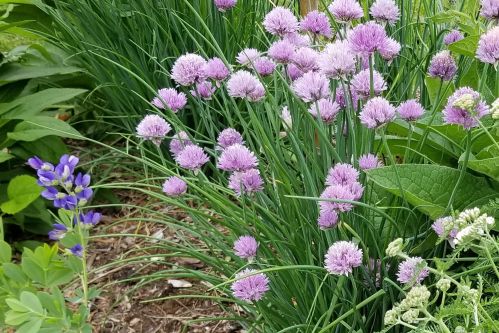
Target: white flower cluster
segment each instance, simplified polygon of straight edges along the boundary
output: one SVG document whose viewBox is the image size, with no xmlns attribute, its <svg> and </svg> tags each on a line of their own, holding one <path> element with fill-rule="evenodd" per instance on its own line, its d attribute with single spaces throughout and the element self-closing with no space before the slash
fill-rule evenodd
<svg viewBox="0 0 499 333">
<path fill-rule="evenodd" d="M 386 326 L 396 324 L 398 320 L 408 323 L 417 323 L 419 319 L 419 315 L 421 310 L 426 308 L 431 294 L 425 286 L 414 286 L 407 294 L 400 304 L 396 305 L 390 310 L 385 313 L 384 322 Z"/>
</svg>

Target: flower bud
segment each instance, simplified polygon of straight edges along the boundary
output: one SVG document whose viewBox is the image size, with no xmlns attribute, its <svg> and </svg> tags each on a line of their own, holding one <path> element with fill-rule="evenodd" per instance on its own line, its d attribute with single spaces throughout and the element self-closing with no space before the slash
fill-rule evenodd
<svg viewBox="0 0 499 333">
<path fill-rule="evenodd" d="M 390 257 L 394 257 L 399 255 L 403 253 L 404 244 L 402 238 L 398 238 L 390 243 L 387 248 L 386 251 L 387 256 Z"/>
</svg>

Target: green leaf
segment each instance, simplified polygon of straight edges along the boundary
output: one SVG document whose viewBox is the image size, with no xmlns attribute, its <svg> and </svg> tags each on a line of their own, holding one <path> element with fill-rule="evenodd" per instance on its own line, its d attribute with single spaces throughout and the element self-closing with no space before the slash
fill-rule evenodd
<svg viewBox="0 0 499 333">
<path fill-rule="evenodd" d="M 42 189 L 37 183 L 36 178 L 26 175 L 22 175 L 16 177 L 10 181 L 7 190 L 9 201 L 5 202 L 0 205 L 0 209 L 7 214 L 15 214 L 21 211 L 37 199 L 42 191 Z"/>
<path fill-rule="evenodd" d="M 64 121 L 51 117 L 37 116 L 39 117 L 33 117 L 16 125 L 14 131 L 7 134 L 10 139 L 18 141 L 34 141 L 43 137 L 54 135 L 61 137 L 77 139 L 84 138 L 81 134 L 71 126 Z"/>
<path fill-rule="evenodd" d="M 15 157 L 14 156 L 10 154 L 3 151 L 0 151 L 0 163 L 2 163 L 11 159 Z"/>
<path fill-rule="evenodd" d="M 483 159 L 470 159 L 468 162 L 468 167 L 471 169 L 491 177 L 499 182 L 499 156 L 491 158 Z"/>
<path fill-rule="evenodd" d="M 17 329 L 16 333 L 38 333 L 40 329 L 43 322 L 43 318 L 42 318 L 34 317 L 36 318 L 32 318 L 27 322 Z"/>
<path fill-rule="evenodd" d="M 439 105 L 435 108 L 438 110 L 441 106 L 455 90 L 455 86 L 452 81 L 442 82 L 439 78 L 435 78 L 427 76 L 425 79 L 425 83 L 429 96 L 432 105 L 437 104 L 437 98 L 438 96 Z"/>
<path fill-rule="evenodd" d="M 401 193 L 397 180 L 396 166 L 404 194 L 408 202 L 413 205 L 419 210 L 434 219 L 440 217 L 445 211 L 454 187 L 459 177 L 460 171 L 452 168 L 436 165 L 425 165 L 410 164 L 406 165 L 389 166 L 366 171 L 370 180 L 391 193 L 401 197 Z M 465 174 L 454 200 L 454 209 L 461 209 L 478 206 L 499 195 L 498 191 L 491 187 L 486 179 Z"/>
<path fill-rule="evenodd" d="M 10 263 L 11 262 L 12 254 L 12 250 L 9 244 L 6 242 L 2 240 L 0 240 L 0 264 L 6 263 Z M 1 220 L 0 223 L 2 223 Z"/>
<path fill-rule="evenodd" d="M 30 292 L 24 291 L 21 294 L 20 299 L 21 301 L 31 312 L 41 314 L 45 311 L 44 310 L 40 301 L 36 295 Z"/>
<path fill-rule="evenodd" d="M 474 58 L 476 53 L 476 52 L 478 46 L 479 36 L 469 36 L 461 40 L 451 44 L 448 46 L 449 50 L 455 53 L 462 55 L 468 56 Z"/>
<path fill-rule="evenodd" d="M 20 325 L 30 319 L 30 314 L 27 312 L 23 312 L 11 311 L 13 310 L 6 312 L 5 322 L 9 325 L 16 326 Z M 9 299 L 7 299 L 5 303 L 9 304 Z"/>
</svg>

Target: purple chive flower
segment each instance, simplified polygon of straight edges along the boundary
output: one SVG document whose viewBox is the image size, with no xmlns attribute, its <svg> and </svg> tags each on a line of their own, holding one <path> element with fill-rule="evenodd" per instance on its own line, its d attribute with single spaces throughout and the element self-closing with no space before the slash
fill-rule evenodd
<svg viewBox="0 0 499 333">
<path fill-rule="evenodd" d="M 397 111 L 400 117 L 405 120 L 411 122 L 411 121 L 415 121 L 421 118 L 423 115 L 425 111 L 423 107 L 417 100 L 413 99 L 403 102 L 397 109 Z"/>
<path fill-rule="evenodd" d="M 181 56 L 177 59 L 173 65 L 172 69 L 171 76 L 174 81 L 180 85 L 185 86 L 189 86 L 195 83 L 201 82 L 206 79 L 206 75 L 205 71 L 206 63 L 205 59 L 198 55 L 189 53 Z"/>
<path fill-rule="evenodd" d="M 66 226 L 62 224 L 54 224 L 53 227 L 54 229 L 49 232 L 48 235 L 49 239 L 54 241 L 61 240 L 66 234 L 68 230 Z"/>
<path fill-rule="evenodd" d="M 452 30 L 444 36 L 443 40 L 445 45 L 448 45 L 464 39 L 464 35 L 458 30 L 454 29 L 455 30 Z"/>
<path fill-rule="evenodd" d="M 225 149 L 222 153 L 219 159 L 217 167 L 222 170 L 227 171 L 243 171 L 248 170 L 254 168 L 258 166 L 258 161 L 256 157 L 253 152 L 246 147 L 240 144 L 233 144 Z"/>
<path fill-rule="evenodd" d="M 210 81 L 202 81 L 204 82 L 197 83 L 195 87 L 195 89 L 190 91 L 193 96 L 196 97 L 206 100 L 210 100 L 212 95 L 216 90 L 216 89 Z"/>
<path fill-rule="evenodd" d="M 393 59 L 399 55 L 401 49 L 401 45 L 397 41 L 392 38 L 386 38 L 382 45 L 381 46 L 378 51 L 383 59 L 389 61 L 393 60 Z"/>
<path fill-rule="evenodd" d="M 439 78 L 445 81 L 449 81 L 453 79 L 457 71 L 457 66 L 453 57 L 448 50 L 444 50 L 437 53 L 432 59 L 430 63 L 428 74 L 432 77 Z"/>
<path fill-rule="evenodd" d="M 336 92 L 335 101 L 339 104 L 342 109 L 346 108 L 347 106 L 347 101 L 345 98 L 345 93 L 343 89 L 337 87 Z M 346 85 L 347 93 L 347 95 L 349 90 L 350 90 L 351 97 L 352 98 L 353 108 L 356 109 L 358 105 L 359 98 L 357 94 L 354 90 L 351 90 Z"/>
<path fill-rule="evenodd" d="M 279 6 L 269 12 L 265 17 L 263 23 L 264 28 L 270 33 L 274 35 L 284 36 L 288 34 L 293 33 L 297 31 L 299 26 L 297 18 L 294 15 L 289 9 Z"/>
<path fill-rule="evenodd" d="M 260 57 L 254 61 L 254 67 L 257 73 L 262 76 L 266 76 L 271 75 L 274 71 L 276 67 L 276 63 L 267 57 Z"/>
<path fill-rule="evenodd" d="M 336 117 L 336 116 L 340 111 L 340 106 L 329 98 L 323 98 L 312 104 L 309 109 L 309 113 L 313 115 L 314 117 L 322 119 L 326 123 L 332 123 Z"/>
<path fill-rule="evenodd" d="M 158 146 L 159 146 L 168 133 L 171 131 L 171 125 L 167 122 L 161 117 L 157 115 L 146 115 L 143 119 L 137 126 L 136 130 L 138 136 L 145 140 L 149 140 Z"/>
<path fill-rule="evenodd" d="M 358 25 L 351 30 L 348 34 L 348 39 L 350 46 L 353 51 L 366 56 L 369 56 L 373 54 L 381 48 L 385 42 L 387 35 L 384 27 L 374 22 L 371 21 L 366 23 Z"/>
<path fill-rule="evenodd" d="M 239 257 L 243 259 L 251 259 L 255 257 L 259 246 L 255 238 L 251 236 L 240 236 L 234 243 L 234 253 Z"/>
<path fill-rule="evenodd" d="M 383 162 L 375 155 L 371 154 L 363 154 L 359 159 L 359 165 L 360 169 L 364 171 L 377 168 L 382 167 L 384 166 Z"/>
<path fill-rule="evenodd" d="M 326 180 L 325 184 L 330 186 L 335 185 L 341 185 L 345 186 L 353 184 L 357 181 L 359 176 L 359 172 L 351 165 L 347 163 L 338 163 L 329 170 Z"/>
<path fill-rule="evenodd" d="M 230 72 L 226 65 L 225 64 L 220 58 L 215 57 L 210 59 L 206 62 L 205 73 L 207 76 L 209 78 L 216 81 L 223 81 L 229 76 Z"/>
<path fill-rule="evenodd" d="M 438 218 L 431 226 L 434 231 L 437 235 L 438 237 L 442 237 L 445 236 L 445 228 L 444 221 L 449 217 L 444 217 L 442 218 Z"/>
<path fill-rule="evenodd" d="M 214 0 L 214 3 L 217 8 L 220 12 L 224 12 L 232 8 L 236 5 L 237 1 L 238 0 Z"/>
<path fill-rule="evenodd" d="M 229 179 L 228 188 L 232 190 L 239 196 L 243 194 L 249 194 L 262 191 L 264 183 L 259 171 L 260 170 L 254 169 L 249 169 L 249 170 L 238 172 L 239 171 L 233 172 Z"/>
<path fill-rule="evenodd" d="M 331 28 L 329 20 L 325 13 L 320 12 L 316 10 L 310 12 L 304 17 L 300 23 L 300 27 L 302 31 L 309 32 L 315 35 L 322 36 L 329 38 L 332 36 Z"/>
<path fill-rule="evenodd" d="M 291 33 L 284 36 L 283 39 L 288 41 L 296 47 L 298 48 L 301 47 L 308 47 L 311 45 L 311 41 L 310 36 L 297 33 Z"/>
<path fill-rule="evenodd" d="M 367 99 L 370 95 L 370 73 L 369 69 L 365 69 L 356 74 L 353 78 L 351 83 L 353 89 L 360 98 Z M 382 76 L 377 70 L 373 70 L 373 90 L 375 96 L 381 95 L 387 88 L 385 81 Z"/>
<path fill-rule="evenodd" d="M 320 197 L 322 199 L 328 199 L 347 200 L 352 201 L 356 198 L 348 186 L 336 185 L 328 186 L 322 193 Z M 319 201 L 319 206 L 321 210 L 337 210 L 341 212 L 346 212 L 352 210 L 353 206 L 351 203 L 344 202 L 326 201 Z"/>
<path fill-rule="evenodd" d="M 239 52 L 237 56 L 236 57 L 236 61 L 240 64 L 247 67 L 251 67 L 255 60 L 261 57 L 261 53 L 256 49 L 252 48 L 246 48 Z"/>
<path fill-rule="evenodd" d="M 371 15 L 378 21 L 387 23 L 393 26 L 397 20 L 398 21 L 400 17 L 400 13 L 399 9 L 394 0 L 376 0 L 372 5 L 370 11 Z"/>
<path fill-rule="evenodd" d="M 243 145 L 244 141 L 242 136 L 239 132 L 232 128 L 227 128 L 225 129 L 219 133 L 219 135 L 217 139 L 217 143 L 218 147 L 222 149 L 222 150 L 227 148 L 232 145 L 237 144 Z"/>
<path fill-rule="evenodd" d="M 79 214 L 78 219 L 75 218 L 73 222 L 74 222 L 74 224 L 80 223 L 85 226 L 93 226 L 97 225 L 100 221 L 102 217 L 102 214 L 91 210 L 83 214 Z"/>
<path fill-rule="evenodd" d="M 228 92 L 230 96 L 240 98 L 247 99 L 250 101 L 258 101 L 262 99 L 265 95 L 265 89 L 262 83 L 258 79 L 257 77 L 246 71 L 240 70 L 232 75 L 228 81 L 227 86 Z"/>
<path fill-rule="evenodd" d="M 179 94 L 175 89 L 171 88 L 166 88 L 158 90 L 157 97 L 154 98 L 151 103 L 156 107 L 160 109 L 169 109 L 176 113 L 180 110 L 184 108 L 187 103 L 187 98 L 185 94 L 181 92 Z"/>
<path fill-rule="evenodd" d="M 499 2 L 496 0 L 481 0 L 481 10 L 480 14 L 487 19 L 491 20 L 495 20 L 499 19 Z"/>
<path fill-rule="evenodd" d="M 347 276 L 352 273 L 354 267 L 359 267 L 362 263 L 362 256 L 363 252 L 357 245 L 350 241 L 337 241 L 329 248 L 325 256 L 325 267 L 327 271 L 331 274 L 338 275 L 343 275 Z"/>
<path fill-rule="evenodd" d="M 182 131 L 177 133 L 177 134 L 173 136 L 169 146 L 171 154 L 175 156 L 177 156 L 185 147 L 189 145 L 193 145 L 193 143 L 189 138 L 188 134 L 184 131 Z"/>
<path fill-rule="evenodd" d="M 400 283 L 407 284 L 419 284 L 429 275 L 429 271 L 426 266 L 426 262 L 420 257 L 411 257 L 402 262 L 399 266 L 397 275 L 397 279 Z"/>
<path fill-rule="evenodd" d="M 287 74 L 292 81 L 294 81 L 303 76 L 304 72 L 299 69 L 296 65 L 291 63 L 286 66 L 286 70 Z"/>
<path fill-rule="evenodd" d="M 289 63 L 295 51 L 295 46 L 286 40 L 278 40 L 271 45 L 268 51 L 268 56 L 277 62 L 282 63 Z"/>
<path fill-rule="evenodd" d="M 187 145 L 175 158 L 176 162 L 183 168 L 196 171 L 200 169 L 203 165 L 209 161 L 209 158 L 202 148 L 196 145 Z"/>
<path fill-rule="evenodd" d="M 256 270 L 250 269 L 246 269 L 236 275 L 236 281 L 232 284 L 231 288 L 235 297 L 248 302 L 259 301 L 263 296 L 269 289 L 269 280 L 267 276 L 263 273 L 256 273 L 255 275 Z"/>
<path fill-rule="evenodd" d="M 359 116 L 362 124 L 368 128 L 377 128 L 382 126 L 394 120 L 395 116 L 395 107 L 392 106 L 389 101 L 381 97 L 374 97 L 367 102 L 364 106 Z"/>
<path fill-rule="evenodd" d="M 364 13 L 362 8 L 359 3 L 355 0 L 334 0 L 328 7 L 328 9 L 334 17 L 337 20 L 341 22 L 348 22 L 363 17 Z"/>
<path fill-rule="evenodd" d="M 318 65 L 317 63 L 319 55 L 316 51 L 308 47 L 303 47 L 296 49 L 291 58 L 291 62 L 295 64 L 301 71 L 306 72 L 312 71 L 318 69 Z"/>
<path fill-rule="evenodd" d="M 289 110 L 288 106 L 284 106 L 281 111 L 281 115 L 280 116 L 284 126 L 287 129 L 292 129 L 292 116 Z"/>
<path fill-rule="evenodd" d="M 447 104 L 443 111 L 443 119 L 446 124 L 455 124 L 463 126 L 464 129 L 468 130 L 474 127 L 478 126 L 478 120 L 489 113 L 489 106 L 483 101 L 482 101 L 479 93 L 468 87 L 464 87 L 457 90 L 454 94 L 449 97 Z"/>
<path fill-rule="evenodd" d="M 309 72 L 305 73 L 295 81 L 292 86 L 294 93 L 304 101 L 307 102 L 314 102 L 329 96 L 329 82 L 327 78 L 322 74 L 315 72 Z"/>
<path fill-rule="evenodd" d="M 76 244 L 76 245 L 70 248 L 69 250 L 71 254 L 78 257 L 82 257 L 83 255 L 83 248 L 81 244 Z"/>
<path fill-rule="evenodd" d="M 357 181 L 356 181 L 349 185 L 348 186 L 348 187 L 350 191 L 353 195 L 354 196 L 354 200 L 358 200 L 361 199 L 364 191 L 364 186 L 363 188 L 362 184 Z"/>
<path fill-rule="evenodd" d="M 479 41 L 477 50 L 476 55 L 481 62 L 493 64 L 495 66 L 497 66 L 499 62 L 499 26 L 496 26 L 481 36 Z"/>
<path fill-rule="evenodd" d="M 355 71 L 355 66 L 356 62 L 355 57 L 349 46 L 349 42 L 339 40 L 331 44 L 327 44 L 323 52 L 319 55 L 318 62 L 319 69 L 322 74 L 326 75 L 326 77 L 336 79 L 343 78 Z"/>
<path fill-rule="evenodd" d="M 326 209 L 322 210 L 322 208 L 319 213 L 319 216 L 317 222 L 321 230 L 324 230 L 335 227 L 337 225 L 339 218 L 338 213 L 334 210 L 330 209 Z"/>
<path fill-rule="evenodd" d="M 182 195 L 186 193 L 187 189 L 187 185 L 185 181 L 184 181 L 178 177 L 174 176 L 170 176 L 172 177 L 167 178 L 163 184 L 163 188 L 162 189 L 165 194 L 170 197 L 177 197 Z"/>
</svg>

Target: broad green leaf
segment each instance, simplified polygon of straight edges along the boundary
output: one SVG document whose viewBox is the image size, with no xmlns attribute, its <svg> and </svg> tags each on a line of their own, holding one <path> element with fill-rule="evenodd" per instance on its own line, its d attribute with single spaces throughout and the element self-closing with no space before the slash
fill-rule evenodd
<svg viewBox="0 0 499 333">
<path fill-rule="evenodd" d="M 440 12 L 433 16 L 429 18 L 432 21 L 436 23 L 446 23 L 453 22 L 456 20 L 465 21 L 470 20 L 470 17 L 466 14 L 462 12 L 454 10 L 450 10 L 446 11 Z"/>
<path fill-rule="evenodd" d="M 19 312 L 11 310 L 6 313 L 5 322 L 9 325 L 16 326 L 20 325 L 30 319 L 30 313 L 28 312 Z M 10 307 L 9 300 L 7 298 L 6 302 Z"/>
<path fill-rule="evenodd" d="M 402 195 L 397 179 L 396 167 L 399 175 L 404 195 L 408 202 L 413 205 L 422 212 L 434 219 L 440 217 L 445 211 L 449 201 L 452 192 L 460 174 L 459 170 L 447 167 L 436 165 L 409 164 L 405 165 L 390 166 L 366 171 L 370 180 L 386 190 L 398 196 Z M 469 207 L 474 207 L 486 202 L 490 199 L 499 196 L 499 192 L 491 186 L 487 180 L 483 178 L 465 174 L 455 197 L 453 207 L 456 209 L 463 209 Z"/>
<path fill-rule="evenodd" d="M 7 134 L 10 139 L 18 141 L 33 141 L 43 137 L 53 135 L 61 137 L 79 139 L 84 138 L 81 134 L 71 126 L 64 121 L 51 117 L 37 116 L 39 117 L 33 117 L 20 123 L 15 127 L 14 131 Z"/>
<path fill-rule="evenodd" d="M 467 86 L 472 88 L 476 90 L 478 90 L 479 80 L 478 68 L 478 64 L 477 60 L 472 60 L 471 64 L 464 74 L 461 77 L 459 82 L 459 86 Z"/>
<path fill-rule="evenodd" d="M 31 312 L 40 314 L 44 312 L 44 310 L 40 301 L 36 295 L 30 292 L 24 291 L 23 291 L 20 296 L 20 300 L 26 307 L 30 309 Z"/>
<path fill-rule="evenodd" d="M 431 105 L 435 105 L 437 102 L 437 96 L 439 104 L 436 108 L 436 110 L 439 110 L 441 105 L 446 102 L 448 98 L 455 90 L 455 86 L 452 81 L 442 82 L 440 79 L 427 76 L 425 79 L 425 83 L 431 103 Z"/>
<path fill-rule="evenodd" d="M 0 151 L 0 163 L 2 163 L 11 159 L 15 157 L 14 156 L 10 154 L 3 151 Z"/>
<path fill-rule="evenodd" d="M 470 159 L 468 163 L 469 168 L 476 171 L 489 176 L 498 181 L 499 181 L 499 156 L 495 157 L 486 159 Z"/>
<path fill-rule="evenodd" d="M 30 320 L 17 329 L 16 333 L 38 333 L 43 322 L 43 318 L 36 317 L 32 317 Z"/>
<path fill-rule="evenodd" d="M 22 175 L 16 177 L 10 181 L 7 190 L 9 201 L 5 202 L 0 205 L 0 209 L 7 214 L 15 214 L 21 211 L 37 199 L 42 191 L 42 188 L 38 185 L 36 180 L 34 177 L 26 175 Z"/>
<path fill-rule="evenodd" d="M 478 45 L 479 37 L 477 36 L 469 36 L 461 40 L 451 44 L 448 46 L 449 50 L 455 53 L 462 55 L 468 56 L 474 58 L 475 56 Z"/>
<path fill-rule="evenodd" d="M 11 262 L 12 252 L 12 250 L 9 244 L 3 240 L 0 240 L 0 264 L 7 263 Z M 2 223 L 1 221 L 0 219 L 0 223 Z"/>
</svg>

